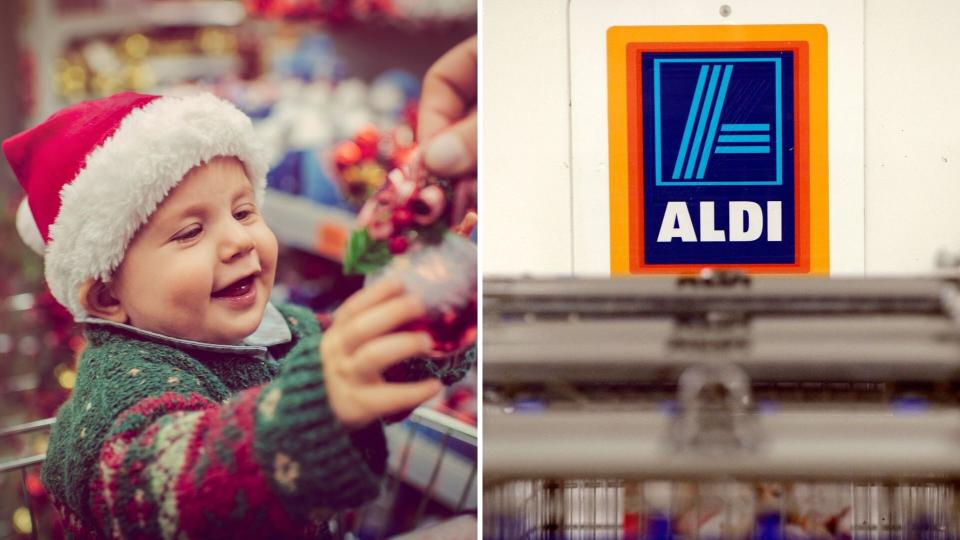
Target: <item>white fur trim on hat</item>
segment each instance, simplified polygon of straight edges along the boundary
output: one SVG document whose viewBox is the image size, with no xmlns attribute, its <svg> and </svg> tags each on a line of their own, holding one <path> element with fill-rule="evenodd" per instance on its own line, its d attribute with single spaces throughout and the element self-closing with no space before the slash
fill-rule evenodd
<svg viewBox="0 0 960 540">
<path fill-rule="evenodd" d="M 262 203 L 266 180 L 267 167 L 255 138 L 250 119 L 232 105 L 209 94 L 199 94 L 191 97 L 161 97 L 128 114 L 111 137 L 87 156 L 86 163 L 75 179 L 61 190 L 61 206 L 58 216 L 50 228 L 45 261 L 45 274 L 52 293 L 79 320 L 88 316 L 79 299 L 79 286 L 89 278 L 99 278 L 106 282 L 122 261 L 129 242 L 168 194 L 192 168 L 218 156 L 235 156 L 241 160 L 255 189 L 257 204 Z"/>
<path fill-rule="evenodd" d="M 15 220 L 18 233 L 25 244 L 38 254 L 43 255 L 45 251 L 45 244 L 42 236 L 38 228 L 29 205 L 27 198 L 24 198 L 18 206 Z"/>
</svg>

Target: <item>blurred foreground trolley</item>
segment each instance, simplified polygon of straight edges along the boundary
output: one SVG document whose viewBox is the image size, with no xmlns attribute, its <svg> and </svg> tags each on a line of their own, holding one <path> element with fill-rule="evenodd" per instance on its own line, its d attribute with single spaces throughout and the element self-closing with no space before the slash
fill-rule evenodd
<svg viewBox="0 0 960 540">
<path fill-rule="evenodd" d="M 329 525 L 342 539 L 379 539 L 404 534 L 403 539 L 420 537 L 421 532 L 438 523 L 441 531 L 428 533 L 444 537 L 473 538 L 477 525 L 472 516 L 476 513 L 477 432 L 475 427 L 431 409 L 419 408 L 406 421 L 387 427 L 387 439 L 390 450 L 389 479 L 380 499 L 361 509 L 339 515 Z M 20 491 L 21 506 L 13 513 L 13 531 L 0 532 L 0 538 L 48 538 L 57 536 L 56 532 L 38 521 L 35 501 L 42 489 L 30 472 L 37 472 L 44 459 L 42 452 L 13 459 L 0 460 L 0 489 L 14 488 Z M 37 448 L 36 441 L 44 439 L 55 419 L 51 418 L 0 430 L 0 449 L 10 447 L 12 441 L 20 439 L 20 447 Z M 23 439 L 34 439 L 25 444 Z"/>
<path fill-rule="evenodd" d="M 488 538 L 574 539 L 585 538 L 661 539 L 960 538 L 960 394 L 960 295 L 956 278 L 874 279 L 749 278 L 741 274 L 706 273 L 698 277 L 606 280 L 489 280 L 485 283 L 484 324 L 484 535 Z"/>
</svg>

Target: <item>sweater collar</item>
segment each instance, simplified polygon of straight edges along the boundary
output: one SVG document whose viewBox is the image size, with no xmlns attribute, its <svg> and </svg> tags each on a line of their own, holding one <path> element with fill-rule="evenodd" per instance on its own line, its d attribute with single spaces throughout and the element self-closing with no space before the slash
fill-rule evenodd
<svg viewBox="0 0 960 540">
<path fill-rule="evenodd" d="M 293 336 L 283 316 L 273 304 L 267 303 L 263 318 L 257 329 L 243 340 L 242 344 L 236 345 L 229 345 L 209 343 L 186 339 L 173 337 L 128 325 L 93 317 L 89 317 L 78 321 L 86 324 L 116 328 L 147 338 L 153 341 L 177 347 L 211 352 L 247 354 L 256 353 L 265 353 L 268 347 L 290 342 Z"/>
</svg>

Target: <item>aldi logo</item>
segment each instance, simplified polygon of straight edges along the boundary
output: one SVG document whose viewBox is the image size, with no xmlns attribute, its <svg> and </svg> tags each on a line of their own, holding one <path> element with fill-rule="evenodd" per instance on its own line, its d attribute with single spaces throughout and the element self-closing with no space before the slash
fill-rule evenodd
<svg viewBox="0 0 960 540">
<path fill-rule="evenodd" d="M 811 114 L 823 115 L 817 129 L 826 131 L 825 38 L 819 26 L 781 27 L 617 27 L 608 34 L 610 80 L 611 208 L 611 264 L 613 273 L 662 273 L 693 272 L 705 267 L 736 268 L 756 272 L 799 273 L 827 271 L 826 188 L 826 137 L 811 141 Z M 822 88 L 812 88 L 811 42 L 821 38 L 824 57 Z M 809 33 L 806 40 L 770 40 L 769 32 L 791 32 Z M 756 41 L 742 41 L 758 31 L 769 38 Z M 811 110 L 811 96 L 824 99 Z M 823 153 L 812 160 L 811 149 Z M 704 40 L 690 40 L 701 33 Z"/>
<path fill-rule="evenodd" d="M 792 102 L 784 99 L 783 86 L 793 87 L 789 76 L 785 82 L 783 65 L 792 66 L 792 53 L 779 52 L 774 55 L 748 53 L 715 55 L 672 53 L 650 54 L 644 59 L 650 66 L 645 72 L 653 82 L 650 116 L 653 120 L 657 185 L 783 185 L 783 153 L 792 151 L 792 147 L 784 147 L 783 130 L 784 110 L 789 128 L 792 124 Z M 663 173 L 665 161 L 667 174 Z"/>
</svg>

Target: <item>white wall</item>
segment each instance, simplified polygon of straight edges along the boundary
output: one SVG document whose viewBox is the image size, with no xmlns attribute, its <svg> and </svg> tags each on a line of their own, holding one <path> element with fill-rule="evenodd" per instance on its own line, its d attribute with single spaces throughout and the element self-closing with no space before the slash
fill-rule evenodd
<svg viewBox="0 0 960 540">
<path fill-rule="evenodd" d="M 889 0 L 867 0 L 866 21 L 866 178 L 866 267 L 868 273 L 921 272 L 930 269 L 937 249 L 944 247 L 954 250 L 960 248 L 960 133 L 960 66 L 957 57 L 957 38 L 960 31 L 960 2 L 953 0 L 927 0 L 910 4 Z"/>
<path fill-rule="evenodd" d="M 566 0 L 486 0 L 481 7 L 482 26 L 481 61 L 481 196 L 483 275 L 523 273 L 554 274 L 572 272 L 570 182 Z"/>
<path fill-rule="evenodd" d="M 960 2 L 953 0 L 927 0 L 910 4 L 888 0 L 866 0 L 865 19 L 865 163 L 865 266 L 867 274 L 923 272 L 932 269 L 934 256 L 940 247 L 960 248 L 960 213 L 954 208 L 960 197 L 960 64 L 957 60 L 955 40 L 960 30 Z M 488 275 L 524 273 L 563 274 L 572 272 L 570 201 L 567 37 L 566 0 L 485 0 L 483 4 L 482 81 L 483 119 L 481 140 L 483 225 L 483 272 Z M 843 182 L 843 178 L 830 177 L 830 182 Z"/>
</svg>

